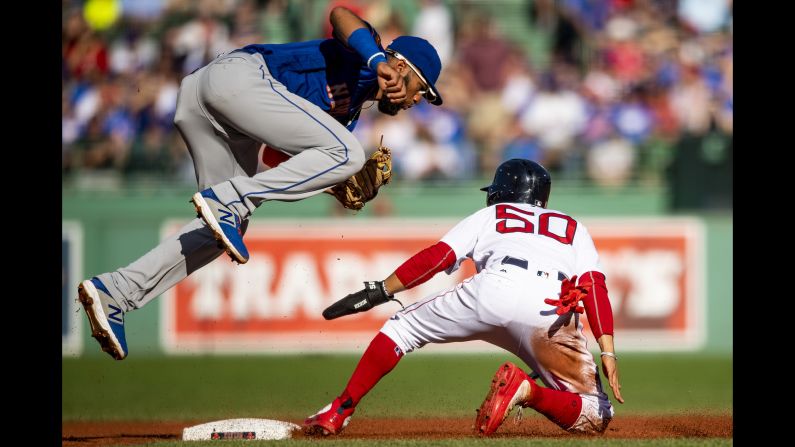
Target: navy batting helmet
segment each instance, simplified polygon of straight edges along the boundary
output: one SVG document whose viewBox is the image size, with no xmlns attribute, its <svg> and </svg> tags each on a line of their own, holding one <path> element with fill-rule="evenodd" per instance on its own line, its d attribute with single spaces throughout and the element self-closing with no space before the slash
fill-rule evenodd
<svg viewBox="0 0 795 447">
<path fill-rule="evenodd" d="M 503 163 L 497 168 L 492 184 L 480 189 L 487 192 L 487 207 L 497 203 L 526 203 L 545 208 L 549 198 L 551 187 L 551 178 L 549 172 L 541 165 L 532 161 L 524 159 L 512 159 Z"/>
</svg>

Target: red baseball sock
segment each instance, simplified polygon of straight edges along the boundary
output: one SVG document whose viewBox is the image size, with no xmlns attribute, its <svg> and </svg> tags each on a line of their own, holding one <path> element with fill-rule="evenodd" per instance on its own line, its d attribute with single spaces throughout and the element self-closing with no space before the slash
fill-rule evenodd
<svg viewBox="0 0 795 447">
<path fill-rule="evenodd" d="M 386 335 L 379 332 L 373 339 L 361 358 L 344 391 L 339 397 L 344 403 L 348 398 L 352 399 L 353 407 L 388 373 L 395 367 L 404 354 L 402 350 Z"/>
<path fill-rule="evenodd" d="M 534 409 L 561 427 L 567 429 L 571 427 L 580 415 L 582 404 L 582 399 L 578 394 L 569 392 L 556 390 L 539 386 L 534 381 L 530 381 L 531 387 L 531 398 L 523 405 Z"/>
</svg>

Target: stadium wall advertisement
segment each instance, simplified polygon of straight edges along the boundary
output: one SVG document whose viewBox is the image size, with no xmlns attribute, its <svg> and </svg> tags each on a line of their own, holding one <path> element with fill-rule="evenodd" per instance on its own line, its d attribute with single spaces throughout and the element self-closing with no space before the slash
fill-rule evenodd
<svg viewBox="0 0 795 447">
<path fill-rule="evenodd" d="M 392 301 L 365 313 L 325 322 L 320 313 L 328 305 L 363 286 L 362 281 L 383 279 L 412 254 L 438 241 L 458 220 L 446 218 L 426 219 L 390 219 L 343 221 L 338 219 L 270 220 L 252 221 L 245 238 L 252 258 L 246 265 L 234 265 L 225 255 L 190 276 L 160 298 L 160 344 L 168 354 L 202 354 L 328 351 L 361 351 L 388 317 L 401 307 Z M 605 271 L 616 323 L 616 347 L 622 351 L 696 351 L 704 348 L 707 336 L 706 302 L 705 227 L 700 219 L 684 217 L 583 218 L 592 235 Z M 429 282 L 396 296 L 406 305 L 452 286 L 475 273 L 474 265 L 468 261 L 451 276 L 440 273 Z M 420 351 L 496 352 L 500 350 L 480 341 L 427 347 Z M 161 239 L 175 232 L 185 221 L 167 220 L 161 228 Z M 584 318 L 590 349 L 598 349 Z"/>
</svg>

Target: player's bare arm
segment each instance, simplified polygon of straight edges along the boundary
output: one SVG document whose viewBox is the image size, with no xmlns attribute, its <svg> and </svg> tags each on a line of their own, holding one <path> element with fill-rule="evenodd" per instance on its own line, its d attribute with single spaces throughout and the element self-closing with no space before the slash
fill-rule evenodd
<svg viewBox="0 0 795 447">
<path fill-rule="evenodd" d="M 609 334 L 603 334 L 597 341 L 601 350 L 601 361 L 604 375 L 607 377 L 610 386 L 616 399 L 623 404 L 624 402 L 620 391 L 621 387 L 619 379 L 619 373 L 613 340 L 613 336 Z"/>
<path fill-rule="evenodd" d="M 609 383 L 614 395 L 619 402 L 625 402 L 621 396 L 617 360 L 613 340 L 614 333 L 612 308 L 609 298 L 604 274 L 599 271 L 589 271 L 582 274 L 578 282 L 578 287 L 586 291 L 585 295 L 582 299 L 583 307 L 591 327 L 591 330 L 601 349 L 601 359 L 603 372 Z M 578 307 L 577 312 L 581 312 Z"/>
<path fill-rule="evenodd" d="M 404 285 L 400 280 L 394 272 L 389 277 L 384 280 L 384 284 L 387 292 L 392 295 L 402 292 L 406 289 Z"/>
<path fill-rule="evenodd" d="M 333 28 L 332 33 L 334 37 L 347 44 L 348 44 L 348 40 L 352 33 L 358 29 L 367 27 L 366 23 L 354 13 L 345 7 L 337 6 L 330 13 L 329 19 Z"/>
<path fill-rule="evenodd" d="M 358 49 L 356 43 L 350 41 L 352 35 L 355 40 L 359 40 L 359 36 L 353 36 L 360 29 L 365 30 L 359 33 L 370 33 L 366 23 L 349 9 L 339 6 L 332 9 L 330 16 L 330 21 L 332 25 L 334 37 L 343 42 L 351 48 Z M 407 96 L 406 86 L 403 77 L 401 77 L 397 70 L 387 63 L 384 54 L 384 60 L 377 64 L 378 83 L 380 88 L 393 104 L 398 104 L 403 102 Z M 372 57 L 372 54 L 368 56 L 362 55 L 365 57 Z"/>
</svg>

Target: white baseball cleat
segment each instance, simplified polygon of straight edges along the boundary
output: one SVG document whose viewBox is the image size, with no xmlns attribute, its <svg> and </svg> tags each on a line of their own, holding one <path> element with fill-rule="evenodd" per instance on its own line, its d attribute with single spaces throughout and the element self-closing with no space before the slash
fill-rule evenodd
<svg viewBox="0 0 795 447">
<path fill-rule="evenodd" d="M 123 360 L 128 354 L 124 328 L 124 313 L 110 294 L 105 286 L 98 278 L 94 278 L 81 282 L 78 288 L 79 299 L 85 310 L 92 331 L 92 335 L 100 344 L 102 350 L 108 353 L 116 360 Z"/>
</svg>

